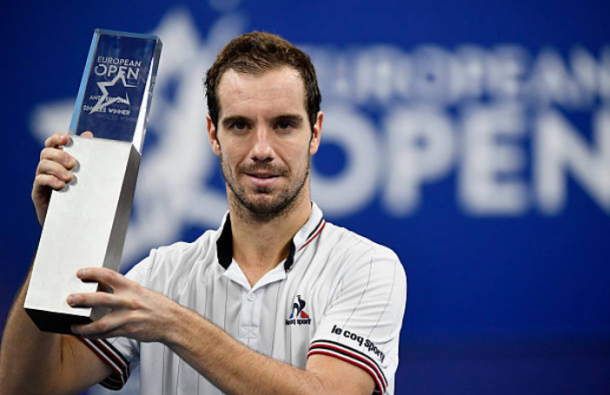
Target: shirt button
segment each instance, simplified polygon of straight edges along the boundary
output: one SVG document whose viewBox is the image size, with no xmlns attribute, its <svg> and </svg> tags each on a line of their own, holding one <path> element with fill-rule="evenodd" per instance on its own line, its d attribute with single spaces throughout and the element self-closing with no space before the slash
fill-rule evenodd
<svg viewBox="0 0 610 395">
<path fill-rule="evenodd" d="M 256 298 L 256 297 L 255 293 L 250 293 L 248 296 L 248 300 L 250 301 L 254 301 Z"/>
</svg>

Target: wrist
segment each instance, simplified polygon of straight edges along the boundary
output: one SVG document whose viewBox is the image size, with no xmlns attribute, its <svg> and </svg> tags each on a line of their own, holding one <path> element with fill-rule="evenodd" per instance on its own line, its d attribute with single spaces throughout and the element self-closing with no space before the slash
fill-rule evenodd
<svg viewBox="0 0 610 395">
<path fill-rule="evenodd" d="M 183 343 L 183 339 L 187 337 L 189 331 L 193 324 L 190 315 L 190 310 L 176 303 L 171 303 L 168 317 L 168 321 L 165 327 L 161 334 L 162 336 L 161 342 L 171 348 L 180 347 Z"/>
</svg>

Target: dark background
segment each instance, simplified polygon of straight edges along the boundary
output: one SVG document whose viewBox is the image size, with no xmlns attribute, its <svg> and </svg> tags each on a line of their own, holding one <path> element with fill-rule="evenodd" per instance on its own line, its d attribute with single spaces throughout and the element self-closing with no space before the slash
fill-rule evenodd
<svg viewBox="0 0 610 395">
<path fill-rule="evenodd" d="M 130 3 L 117 1 L 91 2 L 17 2 L 2 5 L 0 33 L 4 39 L 0 68 L 0 109 L 4 123 L 3 178 L 0 237 L 0 325 L 3 329 L 12 298 L 23 280 L 40 235 L 29 195 L 43 137 L 67 127 L 94 28 L 159 34 L 164 43 L 149 130 L 143 154 L 143 173 L 138 185 L 135 215 L 141 226 L 130 229 L 125 269 L 147 254 L 148 248 L 182 239 L 193 240 L 206 228 L 216 228 L 224 209 L 218 209 L 223 192 L 217 166 L 190 182 L 171 175 L 174 170 L 190 180 L 186 167 L 199 163 L 186 155 L 159 159 L 160 152 L 169 152 L 169 140 L 187 147 L 195 142 L 208 162 L 211 155 L 203 140 L 189 137 L 203 132 L 204 98 L 183 101 L 190 84 L 201 86 L 200 79 L 219 47 L 234 34 L 251 30 L 268 30 L 310 50 L 321 77 L 331 69 L 318 63 L 317 52 L 357 57 L 376 47 L 391 48 L 413 59 L 428 44 L 454 55 L 467 44 L 489 54 L 509 44 L 529 55 L 525 75 L 530 75 L 542 53 L 556 53 L 570 76 L 575 74 L 570 62 L 575 49 L 587 50 L 597 62 L 600 74 L 610 75 L 609 5 L 603 1 L 556 2 L 494 1 L 448 2 L 436 1 L 321 1 L 295 2 L 235 0 Z M 597 198 L 568 167 L 565 171 L 567 186 L 564 205 L 549 214 L 535 198 L 534 162 L 540 159 L 534 147 L 538 116 L 550 110 L 562 115 L 590 154 L 601 158 L 595 183 L 604 183 L 610 173 L 610 154 L 595 137 L 594 116 L 606 110 L 610 96 L 597 95 L 590 102 L 572 107 L 505 97 L 523 112 L 523 131 L 513 143 L 525 156 L 519 171 L 498 176 L 501 180 L 518 178 L 527 188 L 528 203 L 522 211 L 481 214 L 468 209 L 459 192 L 465 154 L 461 151 L 466 107 L 473 105 L 488 109 L 498 103 L 497 97 L 483 95 L 445 105 L 436 100 L 431 105 L 451 122 L 457 154 L 450 167 L 437 179 L 422 183 L 419 203 L 405 214 L 389 209 L 384 194 L 396 166 L 381 159 L 372 194 L 345 211 L 335 208 L 350 191 L 340 191 L 331 200 L 315 198 L 330 221 L 343 225 L 395 250 L 406 268 L 409 286 L 396 383 L 396 394 L 610 394 L 610 218 L 610 198 Z M 372 125 L 379 157 L 386 160 L 392 149 L 386 128 L 388 115 L 400 107 L 431 104 L 420 97 L 361 100 L 329 94 L 322 103 L 329 123 L 338 106 L 345 106 Z M 328 179 L 339 176 L 354 163 L 341 143 L 330 138 L 314 161 L 314 170 Z M 184 125 L 194 134 L 181 134 L 165 120 L 171 115 L 188 119 Z M 169 212 L 176 221 L 171 225 L 152 221 L 151 209 Z M 196 41 L 192 46 L 168 35 L 175 31 Z M 161 186 L 168 191 L 160 200 L 150 201 Z M 54 121 L 37 117 L 41 110 L 55 115 Z M 610 138 L 610 124 L 596 131 Z M 196 188 L 185 199 L 181 187 Z M 322 82 L 323 95 L 333 90 Z M 189 119 L 189 110 L 200 114 Z M 200 72 L 190 73 L 201 63 Z M 192 197 L 202 196 L 201 205 Z"/>
</svg>

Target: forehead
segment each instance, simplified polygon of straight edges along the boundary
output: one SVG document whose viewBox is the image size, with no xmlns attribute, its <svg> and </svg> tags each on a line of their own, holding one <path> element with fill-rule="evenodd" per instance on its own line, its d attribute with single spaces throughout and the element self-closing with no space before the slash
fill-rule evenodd
<svg viewBox="0 0 610 395">
<path fill-rule="evenodd" d="M 298 71 L 290 67 L 283 67 L 267 71 L 261 74 L 251 74 L 241 73 L 231 69 L 227 70 L 223 75 L 218 86 L 218 98 L 220 106 L 220 118 L 237 115 L 248 116 L 270 115 L 280 113 L 306 114 L 305 103 L 305 92 L 304 83 Z"/>
</svg>

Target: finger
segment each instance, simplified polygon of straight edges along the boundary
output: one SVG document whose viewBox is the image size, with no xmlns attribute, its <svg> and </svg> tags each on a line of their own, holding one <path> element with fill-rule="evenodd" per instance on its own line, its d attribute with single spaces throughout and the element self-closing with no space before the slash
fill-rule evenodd
<svg viewBox="0 0 610 395">
<path fill-rule="evenodd" d="M 69 295 L 66 302 L 72 307 L 103 307 L 113 309 L 119 309 L 124 308 L 125 302 L 123 299 L 113 294 L 104 292 L 94 292 L 90 293 L 78 293 Z"/>
<path fill-rule="evenodd" d="M 66 144 L 69 140 L 69 138 L 68 134 L 60 133 L 55 133 L 50 137 L 46 139 L 45 143 L 45 147 L 59 147 Z"/>
<path fill-rule="evenodd" d="M 89 324 L 81 325 L 72 325 L 71 330 L 74 334 L 90 337 L 105 338 L 112 337 L 116 337 L 126 323 L 126 318 L 124 314 L 109 313 L 103 317 Z"/>
<path fill-rule="evenodd" d="M 41 175 L 50 175 L 56 177 L 56 178 L 65 182 L 68 182 L 72 180 L 74 176 L 74 174 L 62 165 L 54 161 L 43 159 L 39 164 L 36 172 L 36 176 Z"/>
<path fill-rule="evenodd" d="M 58 191 L 64 188 L 66 184 L 66 182 L 52 175 L 46 174 L 40 174 L 35 177 L 34 188 L 33 192 L 37 193 L 41 193 L 47 190 L 46 194 L 51 193 L 46 187 L 53 189 Z"/>
<path fill-rule="evenodd" d="M 107 268 L 99 267 L 93 267 L 89 268 L 80 269 L 77 273 L 77 277 L 83 281 L 93 281 L 102 283 L 116 290 L 121 287 L 125 285 L 127 281 L 125 277 L 119 273 Z"/>
<path fill-rule="evenodd" d="M 90 138 L 93 137 L 93 133 L 90 131 L 86 131 L 81 134 L 82 137 L 86 137 Z"/>
<path fill-rule="evenodd" d="M 69 169 L 73 167 L 76 163 L 75 158 L 66 152 L 60 149 L 56 148 L 52 148 L 48 147 L 43 149 L 40 154 L 40 160 L 50 160 L 56 162 Z"/>
</svg>

